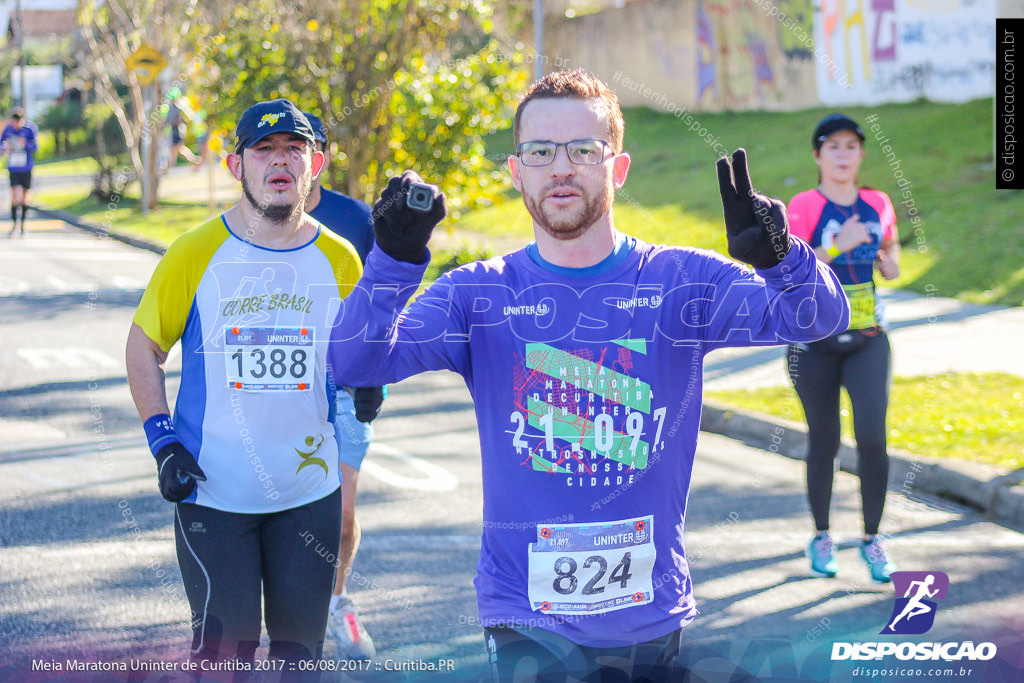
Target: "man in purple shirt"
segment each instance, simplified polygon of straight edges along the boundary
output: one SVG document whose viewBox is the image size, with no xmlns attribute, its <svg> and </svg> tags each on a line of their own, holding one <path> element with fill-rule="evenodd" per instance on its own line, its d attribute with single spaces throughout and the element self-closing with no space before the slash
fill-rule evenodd
<svg viewBox="0 0 1024 683">
<path fill-rule="evenodd" d="M 429 213 L 410 210 L 405 199 L 414 173 L 391 179 L 374 210 L 376 241 L 357 289 L 345 299 L 334 328 L 328 358 L 337 379 L 355 385 L 391 383 L 422 371 L 446 369 L 462 374 L 474 398 L 483 462 L 483 534 L 475 584 L 492 674 L 501 681 L 525 674 L 547 681 L 581 678 L 613 661 L 627 679 L 668 680 L 682 641 L 682 630 L 697 614 L 682 533 L 701 411 L 703 356 L 713 348 L 815 340 L 846 328 L 850 309 L 838 281 L 803 242 L 790 238 L 783 203 L 752 192 L 743 149 L 717 163 L 730 254 L 755 271 L 706 250 L 652 245 L 618 231 L 611 216 L 614 193 L 626 180 L 631 158 L 622 151 L 623 121 L 616 96 L 603 82 L 580 70 L 551 73 L 533 85 L 517 108 L 514 129 L 517 153 L 508 158 L 512 179 L 532 217 L 536 242 L 512 254 L 466 265 L 443 276 L 396 318 L 424 273 L 430 230 L 444 217 L 443 195 L 437 193 Z"/>
<path fill-rule="evenodd" d="M 19 209 L 20 211 L 20 235 L 25 236 L 25 228 L 24 224 L 31 181 L 34 154 L 37 149 L 37 136 L 33 125 L 23 125 L 24 115 L 20 109 L 15 109 L 11 115 L 10 121 L 0 134 L 0 150 L 6 153 L 11 187 L 11 215 L 13 224 L 9 236 L 13 237 L 19 226 Z"/>
</svg>

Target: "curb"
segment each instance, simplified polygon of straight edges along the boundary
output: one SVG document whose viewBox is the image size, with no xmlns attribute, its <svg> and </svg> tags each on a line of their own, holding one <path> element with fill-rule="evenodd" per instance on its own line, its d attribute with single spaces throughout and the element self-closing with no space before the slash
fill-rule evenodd
<svg viewBox="0 0 1024 683">
<path fill-rule="evenodd" d="M 75 227 L 105 238 L 111 238 L 134 247 L 150 251 L 162 256 L 166 251 L 165 246 L 139 238 L 123 235 L 83 221 L 78 216 L 64 211 L 47 209 L 34 205 L 27 206 L 38 214 L 46 217 L 60 220 Z"/>
<path fill-rule="evenodd" d="M 1009 473 L 996 467 L 959 460 L 930 458 L 890 449 L 889 490 L 907 493 L 927 493 L 979 511 L 990 519 L 1019 531 L 1024 531 L 1024 469 Z M 798 460 L 805 460 L 807 437 L 806 428 L 803 424 L 742 411 L 717 403 L 704 400 L 699 429 L 739 440 L 750 446 Z M 843 440 L 839 450 L 840 470 L 854 474 L 858 471 L 856 446 Z"/>
</svg>

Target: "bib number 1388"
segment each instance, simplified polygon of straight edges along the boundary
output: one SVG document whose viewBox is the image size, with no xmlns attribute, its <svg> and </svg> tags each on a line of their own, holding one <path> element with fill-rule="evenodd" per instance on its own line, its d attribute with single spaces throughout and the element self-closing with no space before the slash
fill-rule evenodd
<svg viewBox="0 0 1024 683">
<path fill-rule="evenodd" d="M 232 327 L 225 331 L 225 368 L 229 388 L 251 391 L 307 390 L 311 388 L 316 366 L 314 336 L 312 328 L 246 328 Z"/>
<path fill-rule="evenodd" d="M 278 347 L 271 349 L 268 356 L 267 350 L 262 348 L 253 349 L 246 354 L 244 348 L 239 348 L 231 355 L 231 359 L 237 361 L 237 375 L 241 377 L 247 375 L 256 379 L 260 379 L 268 375 L 276 380 L 287 376 L 297 379 L 305 376 L 307 369 L 307 351 L 303 349 L 293 349 L 290 354 L 286 349 Z"/>
</svg>

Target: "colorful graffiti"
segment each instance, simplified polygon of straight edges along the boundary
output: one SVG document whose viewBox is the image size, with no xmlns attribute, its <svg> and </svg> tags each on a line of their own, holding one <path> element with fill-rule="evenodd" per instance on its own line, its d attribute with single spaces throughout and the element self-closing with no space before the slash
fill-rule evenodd
<svg viewBox="0 0 1024 683">
<path fill-rule="evenodd" d="M 783 97 L 788 77 L 785 63 L 790 60 L 806 60 L 812 54 L 809 45 L 813 32 L 810 0 L 784 0 L 775 4 L 766 1 L 753 3 L 748 0 L 700 0 L 696 7 L 697 59 L 697 103 L 699 107 L 745 108 L 760 106 Z"/>
<path fill-rule="evenodd" d="M 995 0 L 949 0 L 945 2 L 924 2 L 885 0 L 822 0 L 816 35 L 823 44 L 827 59 L 819 61 L 816 70 L 819 97 L 824 104 L 855 104 L 907 100 L 923 96 L 934 100 L 961 101 L 990 94 L 995 56 L 992 23 L 996 11 Z"/>
<path fill-rule="evenodd" d="M 778 0 L 774 3 L 778 10 L 776 17 L 780 47 L 787 58 L 797 60 L 810 60 L 813 56 L 813 44 L 814 26 L 812 6 L 810 0 Z"/>
</svg>

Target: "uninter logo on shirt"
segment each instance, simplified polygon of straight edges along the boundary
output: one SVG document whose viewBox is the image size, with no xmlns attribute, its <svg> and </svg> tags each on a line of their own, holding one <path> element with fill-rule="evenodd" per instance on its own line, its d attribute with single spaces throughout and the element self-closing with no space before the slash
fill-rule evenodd
<svg viewBox="0 0 1024 683">
<path fill-rule="evenodd" d="M 535 305 L 503 306 L 503 315 L 508 316 L 537 315 L 541 316 L 546 315 L 550 312 L 550 307 L 542 303 Z"/>
<path fill-rule="evenodd" d="M 635 297 L 627 300 L 621 299 L 616 301 L 616 307 L 620 309 L 627 310 L 637 308 L 657 308 L 661 306 L 662 302 L 662 298 L 659 294 L 649 297 Z"/>
</svg>

